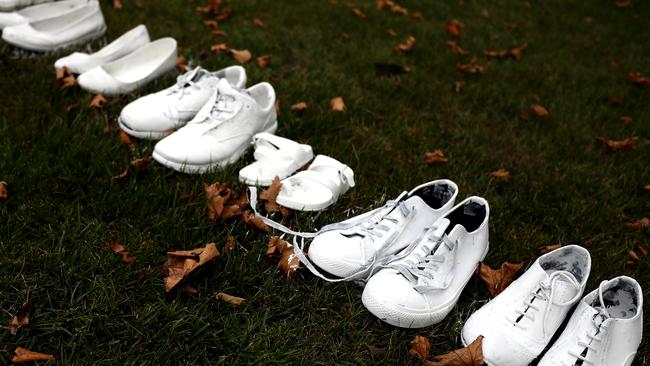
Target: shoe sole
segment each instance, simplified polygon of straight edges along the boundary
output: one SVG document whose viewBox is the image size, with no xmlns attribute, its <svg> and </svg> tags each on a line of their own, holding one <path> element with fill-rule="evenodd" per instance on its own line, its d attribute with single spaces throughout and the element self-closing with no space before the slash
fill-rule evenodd
<svg viewBox="0 0 650 366">
<path fill-rule="evenodd" d="M 2 38 L 5 42 L 14 46 L 20 48 L 31 51 L 40 52 L 52 52 L 65 49 L 73 46 L 86 43 L 98 38 L 104 35 L 108 27 L 104 24 L 102 28 L 94 32 L 86 34 L 80 38 L 75 39 L 52 48 L 47 48 L 40 46 L 36 46 L 28 44 L 23 44 L 15 43 L 10 39 Z"/>
<path fill-rule="evenodd" d="M 128 128 L 122 121 L 118 116 L 118 126 L 128 134 L 134 137 L 142 139 L 155 140 L 159 140 L 167 136 L 171 132 L 165 131 L 161 132 L 151 131 L 138 131 Z"/>
</svg>

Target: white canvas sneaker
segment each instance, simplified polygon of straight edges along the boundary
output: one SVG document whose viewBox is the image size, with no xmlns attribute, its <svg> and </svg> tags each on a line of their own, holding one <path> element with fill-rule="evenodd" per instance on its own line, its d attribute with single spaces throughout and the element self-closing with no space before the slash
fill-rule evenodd
<svg viewBox="0 0 650 366">
<path fill-rule="evenodd" d="M 50 1 L 52 0 L 0 0 L 0 11 L 5 12 L 14 10 L 19 8 L 38 4 Z"/>
<path fill-rule="evenodd" d="M 0 29 L 10 26 L 37 21 L 49 18 L 57 17 L 62 15 L 86 4 L 88 0 L 65 0 L 61 1 L 52 2 L 31 6 L 16 11 L 5 13 L 0 13 Z"/>
<path fill-rule="evenodd" d="M 15 46 L 34 51 L 45 52 L 67 47 L 72 45 L 81 44 L 102 36 L 106 30 L 106 25 L 99 4 L 97 0 L 90 0 L 85 4 L 59 16 L 6 27 L 2 33 L 3 40 Z"/>
<path fill-rule="evenodd" d="M 621 276 L 611 280 L 602 282 L 598 288 L 583 298 L 577 307 L 562 334 L 538 364 L 540 366 L 630 366 L 641 342 L 643 323 L 643 295 L 640 285 L 633 278 Z"/>
<path fill-rule="evenodd" d="M 314 238 L 309 247 L 307 255 L 311 262 L 329 274 L 346 279 L 364 280 L 387 259 L 421 239 L 427 229 L 438 219 L 453 207 L 458 191 L 457 185 L 450 180 L 442 179 L 423 184 L 408 192 L 404 192 L 395 200 L 388 202 L 385 206 L 336 224 L 323 228 L 321 233 Z M 338 227 L 343 228 L 331 230 L 327 227 Z"/>
<path fill-rule="evenodd" d="M 522 276 L 512 283 L 502 292 L 469 317 L 462 330 L 461 340 L 465 346 L 481 335 L 485 338 L 482 343 L 484 360 L 489 366 L 518 366 L 527 365 L 543 351 L 573 306 L 581 297 L 590 272 L 591 260 L 588 250 L 576 245 L 569 245 L 540 256 Z"/>
<path fill-rule="evenodd" d="M 474 273 L 480 261 L 484 260 L 488 250 L 488 230 L 489 208 L 487 201 L 479 197 L 469 197 L 455 207 L 432 225 L 412 251 L 405 256 L 400 256 L 371 277 L 364 289 L 362 299 L 364 306 L 373 314 L 382 320 L 392 325 L 407 328 L 422 328 L 442 321 L 454 307 L 462 291 Z"/>
<path fill-rule="evenodd" d="M 149 139 L 160 139 L 166 136 L 170 130 L 177 129 L 183 126 L 197 114 L 214 93 L 220 79 L 224 79 L 236 89 L 244 89 L 246 82 L 246 73 L 244 68 L 240 66 L 232 66 L 216 72 L 210 72 L 200 67 L 191 70 L 182 75 L 178 76 L 176 84 L 161 91 L 144 96 L 128 104 L 122 111 L 118 119 L 119 127 L 130 135 L 138 138 Z"/>
<path fill-rule="evenodd" d="M 277 120 L 275 108 L 275 92 L 270 84 L 263 82 L 244 90 L 236 90 L 225 78 L 219 80 L 217 90 L 192 120 L 176 132 L 158 142 L 155 147 L 152 155 L 160 164 L 181 172 L 190 173 L 203 173 L 211 169 L 228 165 L 236 162 L 251 145 L 252 138 L 256 133 L 263 132 L 275 133 L 277 126 Z"/>
</svg>

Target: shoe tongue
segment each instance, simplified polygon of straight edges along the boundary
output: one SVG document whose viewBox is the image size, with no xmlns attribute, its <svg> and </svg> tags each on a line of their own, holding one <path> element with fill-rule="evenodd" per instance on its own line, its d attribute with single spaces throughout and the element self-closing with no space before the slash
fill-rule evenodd
<svg viewBox="0 0 650 366">
<path fill-rule="evenodd" d="M 228 95 L 233 96 L 239 94 L 230 84 L 225 78 L 219 80 L 217 87 L 220 94 Z"/>
<path fill-rule="evenodd" d="M 556 271 L 550 276 L 550 280 L 554 283 L 553 288 L 553 301 L 557 303 L 565 303 L 571 300 L 578 294 L 579 290 L 574 284 L 578 282 L 573 275 L 573 274 L 567 271 Z M 568 279 L 569 278 L 576 282 L 574 283 Z"/>
</svg>

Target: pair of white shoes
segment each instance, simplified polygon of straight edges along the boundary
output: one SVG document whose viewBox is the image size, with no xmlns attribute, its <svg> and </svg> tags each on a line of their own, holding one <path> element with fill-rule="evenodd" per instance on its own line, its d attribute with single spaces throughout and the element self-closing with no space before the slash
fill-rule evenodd
<svg viewBox="0 0 650 366">
<path fill-rule="evenodd" d="M 309 211 L 316 211 L 325 209 L 337 201 L 338 197 L 346 192 L 355 185 L 353 172 L 351 168 L 335 159 L 324 155 L 319 155 L 314 159 L 313 151 L 311 146 L 298 143 L 289 139 L 273 135 L 265 132 L 257 134 L 253 137 L 254 153 L 255 162 L 241 169 L 239 173 L 239 181 L 251 186 L 270 186 L 275 177 L 281 178 L 281 188 L 275 201 L 279 204 L 294 210 Z M 312 160 L 308 168 L 293 175 L 292 174 Z"/>
<path fill-rule="evenodd" d="M 537 359 L 547 347 L 573 307 L 577 305 L 564 330 L 539 362 L 539 366 L 630 366 L 641 341 L 643 321 L 642 311 L 643 295 L 640 285 L 632 278 L 622 276 L 601 283 L 599 287 L 581 299 L 591 269 L 591 260 L 588 250 L 576 245 L 569 245 L 543 255 L 518 279 L 511 284 L 500 294 L 469 317 L 462 330 L 462 342 L 466 346 L 479 336 L 483 336 L 482 349 L 485 362 L 491 366 L 525 366 Z"/>
<path fill-rule="evenodd" d="M 144 25 L 138 25 L 98 51 L 91 54 L 76 52 L 57 60 L 54 65 L 56 69 L 66 67 L 74 73 L 81 74 L 77 80 L 81 88 L 96 94 L 111 95 L 125 94 L 135 90 L 174 68 L 176 64 L 177 50 L 177 43 L 173 38 L 167 37 L 151 42 L 147 29 Z"/>
<path fill-rule="evenodd" d="M 106 30 L 106 24 L 98 0 L 66 0 L 62 1 L 43 3 L 9 13 L 0 13 L 0 26 L 3 30 L 2 37 L 4 41 L 18 47 L 39 52 L 45 52 L 84 43 L 102 36 Z M 42 2 L 15 1 L 10 4 L 7 0 L 0 0 L 6 3 L 2 6 L 6 9 L 18 3 L 32 4 Z"/>
</svg>

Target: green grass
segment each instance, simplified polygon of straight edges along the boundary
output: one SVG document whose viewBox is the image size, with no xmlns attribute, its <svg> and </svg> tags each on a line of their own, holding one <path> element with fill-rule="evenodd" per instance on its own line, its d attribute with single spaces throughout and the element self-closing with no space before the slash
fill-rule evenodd
<svg viewBox="0 0 650 366">
<path fill-rule="evenodd" d="M 249 49 L 254 55 L 271 54 L 274 58 L 264 72 L 252 62 L 246 65 L 251 83 L 270 81 L 283 104 L 278 134 L 312 145 L 315 151 L 344 161 L 354 169 L 357 185 L 326 212 L 299 214 L 291 226 L 307 231 L 364 211 L 426 181 L 447 176 L 459 184 L 460 196 L 481 195 L 491 203 L 491 250 L 485 262 L 491 265 L 535 259 L 539 245 L 579 242 L 590 250 L 593 260 L 588 292 L 605 279 L 624 274 L 637 278 L 648 296 L 650 268 L 645 257 L 636 268 L 625 267 L 626 253 L 638 244 L 648 244 L 649 232 L 630 232 L 624 224 L 648 215 L 650 194 L 639 189 L 650 182 L 650 88 L 635 87 L 625 77 L 630 70 L 650 75 L 650 49 L 647 36 L 648 2 L 636 1 L 633 9 L 615 9 L 609 0 L 577 1 L 401 1 L 402 6 L 423 12 L 423 21 L 375 10 L 373 1 L 350 0 L 368 14 L 366 19 L 353 17 L 343 1 L 235 1 L 233 17 L 222 25 L 232 47 Z M 10 198 L 0 203 L 0 324 L 7 324 L 29 293 L 31 324 L 14 336 L 0 330 L 0 364 L 7 364 L 17 346 L 54 354 L 62 365 L 263 364 L 417 364 L 409 353 L 409 343 L 418 333 L 431 337 L 433 355 L 460 347 L 459 333 L 465 319 L 489 297 L 478 279 L 471 280 L 453 312 L 441 324 L 418 330 L 398 329 L 381 322 L 364 309 L 357 284 L 327 284 L 303 270 L 295 281 L 287 281 L 266 258 L 267 237 L 234 222 L 212 224 L 207 218 L 204 203 L 180 202 L 181 194 L 201 194 L 203 182 L 236 181 L 237 171 L 252 160 L 251 154 L 227 170 L 202 176 L 180 175 L 153 163 L 146 171 L 120 182 L 110 180 L 130 161 L 130 152 L 115 135 L 101 132 L 127 102 L 173 83 L 175 75 L 168 75 L 135 94 L 113 99 L 100 112 L 87 107 L 91 96 L 79 89 L 60 91 L 54 83 L 53 61 L 63 53 L 35 57 L 2 45 L 0 60 L 0 179 L 9 182 Z M 193 9 L 201 2 L 172 1 L 124 2 L 121 11 L 103 4 L 109 29 L 103 43 L 144 22 L 153 37 L 174 36 L 188 60 L 213 70 L 233 63 L 227 55 L 210 53 L 209 46 L 216 42 Z M 167 250 L 192 248 L 213 241 L 223 245 L 229 232 L 237 239 L 236 250 L 220 258 L 194 282 L 200 293 L 165 295 L 160 271 Z M 455 18 L 465 23 L 459 44 L 482 59 L 482 48 L 506 49 L 529 43 L 521 61 L 493 60 L 484 75 L 460 75 L 453 65 L 471 58 L 452 54 L 446 45 L 445 22 Z M 637 151 L 609 153 L 593 137 L 640 137 Z M 379 61 L 410 65 L 412 73 L 394 77 L 376 77 L 373 66 Z M 109 241 L 122 242 L 139 261 L 126 266 L 104 246 Z M 547 107 L 551 114 L 547 119 L 522 120 L 518 115 L 536 102 Z M 450 163 L 427 167 L 422 154 L 437 148 L 443 149 Z M 248 304 L 237 308 L 216 300 L 213 294 L 220 291 L 247 298 Z M 410 55 L 396 54 L 392 48 L 411 34 L 418 39 Z M 341 115 L 328 111 L 328 101 L 342 95 L 349 110 Z M 498 183 L 488 173 L 500 167 L 512 172 L 511 183 Z M 636 365 L 650 364 L 650 344 L 642 343 Z M 310 109 L 300 116 L 289 111 L 290 104 L 306 100 Z M 385 347 L 384 355 L 373 361 L 365 345 Z M 138 145 L 141 154 L 150 154 L 154 143 L 142 141 Z M 452 90 L 455 80 L 466 81 L 460 95 Z M 264 30 L 252 26 L 256 16 L 266 23 Z M 628 126 L 618 122 L 623 114 L 634 119 Z M 621 98 L 621 106 L 608 105 L 611 96 Z M 80 107 L 68 114 L 65 107 L 79 101 Z M 395 38 L 386 34 L 389 27 L 399 33 Z"/>
</svg>

